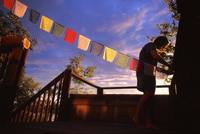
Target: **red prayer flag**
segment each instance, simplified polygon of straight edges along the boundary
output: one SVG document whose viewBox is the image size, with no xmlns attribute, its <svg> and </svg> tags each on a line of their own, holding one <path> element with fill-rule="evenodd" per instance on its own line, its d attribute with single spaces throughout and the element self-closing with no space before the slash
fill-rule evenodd
<svg viewBox="0 0 200 134">
<path fill-rule="evenodd" d="M 13 7 L 14 3 L 14 0 L 2 0 L 3 4 L 4 7 L 9 10 Z"/>
<path fill-rule="evenodd" d="M 134 66 L 135 62 L 134 64 L 134 58 L 131 58 L 130 61 L 130 70 L 134 70 Z"/>
<path fill-rule="evenodd" d="M 132 57 L 130 60 L 130 70 L 132 70 L 137 71 L 138 63 L 138 59 Z"/>
<path fill-rule="evenodd" d="M 76 38 L 77 34 L 74 30 L 73 32 L 73 29 L 69 28 L 67 28 L 65 38 L 64 36 L 64 40 L 70 44 L 73 44 Z"/>
</svg>

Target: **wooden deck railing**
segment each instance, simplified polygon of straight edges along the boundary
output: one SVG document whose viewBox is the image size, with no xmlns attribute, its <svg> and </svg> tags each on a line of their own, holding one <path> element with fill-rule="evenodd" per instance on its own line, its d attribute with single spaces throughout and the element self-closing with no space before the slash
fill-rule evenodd
<svg viewBox="0 0 200 134">
<path fill-rule="evenodd" d="M 97 89 L 97 95 L 103 95 L 103 91 L 105 90 L 112 89 L 112 90 L 119 89 L 123 89 L 121 90 L 126 89 L 137 89 L 137 86 L 126 86 L 120 87 L 122 86 L 110 87 L 101 87 L 94 84 L 80 77 L 75 74 L 72 73 L 72 77 L 73 77 L 83 82 L 84 83 L 85 83 Z M 157 85 L 156 88 L 170 88 L 170 86 L 168 85 Z"/>
<path fill-rule="evenodd" d="M 64 101 L 63 95 L 67 93 L 65 89 L 66 89 L 66 83 L 67 77 L 71 77 L 69 76 L 69 72 L 70 71 L 66 70 L 63 72 L 48 84 L 41 90 L 36 94 L 28 101 L 24 104 L 22 105 L 13 112 L 10 117 L 10 121 L 8 121 L 12 123 L 35 122 L 52 122 L 58 119 L 61 111 L 61 108 L 60 108 L 62 104 L 65 100 Z"/>
<path fill-rule="evenodd" d="M 71 81 L 71 77 L 72 77 L 79 80 L 84 83 L 89 85 L 97 89 L 97 96 L 101 96 L 103 95 L 103 91 L 109 89 L 134 89 L 138 88 L 136 86 L 118 87 L 101 87 L 94 84 L 82 78 L 71 72 L 71 70 L 66 70 L 59 75 L 36 94 L 28 101 L 24 104 L 18 108 L 11 114 L 9 122 L 13 123 L 17 123 L 38 122 L 53 122 L 59 120 L 64 120 L 65 117 L 66 119 L 67 109 L 67 105 L 69 101 L 69 92 Z M 165 88 L 170 86 L 162 85 L 160 86 L 155 86 L 159 88 Z"/>
</svg>

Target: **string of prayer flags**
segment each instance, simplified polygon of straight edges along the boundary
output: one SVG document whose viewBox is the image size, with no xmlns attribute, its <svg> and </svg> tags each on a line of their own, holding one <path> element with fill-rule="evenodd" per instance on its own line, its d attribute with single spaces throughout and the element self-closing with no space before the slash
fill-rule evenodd
<svg viewBox="0 0 200 134">
<path fill-rule="evenodd" d="M 14 7 L 12 13 L 13 11 L 13 15 L 14 14 L 17 16 L 22 18 L 24 15 L 27 9 L 27 6 L 19 1 L 17 0 L 16 1 Z"/>
<path fill-rule="evenodd" d="M 14 4 L 14 0 L 2 0 L 3 5 L 6 9 L 11 10 L 11 8 L 12 8 Z"/>
<path fill-rule="evenodd" d="M 91 40 L 88 38 L 82 35 L 79 35 L 78 44 L 78 48 L 82 50 L 87 51 Z"/>
<path fill-rule="evenodd" d="M 136 71 L 137 69 L 138 64 L 138 60 L 135 58 L 131 57 L 130 60 L 130 70 L 132 70 Z"/>
<path fill-rule="evenodd" d="M 102 53 L 104 49 L 104 45 L 101 44 L 97 42 L 93 41 L 92 41 L 90 45 L 90 51 L 92 54 L 98 56 L 102 54 L 100 53 Z"/>
<path fill-rule="evenodd" d="M 152 65 L 147 63 L 143 63 L 144 67 L 144 74 L 147 75 L 151 76 L 155 76 L 156 70 L 155 71 L 155 66 Z"/>
<path fill-rule="evenodd" d="M 50 32 L 51 29 L 53 24 L 53 20 L 52 20 L 49 18 L 45 16 L 42 16 L 40 25 L 40 29 L 41 29 L 47 32 Z"/>
<path fill-rule="evenodd" d="M 94 55 L 99 56 L 103 54 L 103 59 L 109 62 L 114 62 L 118 66 L 122 68 L 126 68 L 129 64 L 130 71 L 131 70 L 137 71 L 137 69 L 143 68 L 146 75 L 155 76 L 155 72 L 156 72 L 155 66 L 145 63 L 143 63 L 137 59 L 132 57 L 130 57 L 120 52 L 119 53 L 113 49 L 108 47 L 106 47 L 102 44 L 94 41 L 82 35 L 79 35 L 78 41 L 78 45 L 77 47 L 82 50 L 87 51 L 90 45 L 90 52 Z M 42 16 L 41 19 L 40 25 L 40 29 L 45 30 L 43 31 L 50 32 L 52 28 L 52 34 L 56 36 L 60 36 L 64 32 L 65 28 L 64 26 L 56 22 L 45 16 Z M 12 8 L 12 13 L 16 15 L 17 16 L 22 18 L 26 12 L 27 8 L 27 6 L 19 1 L 20 0 L 2 0 L 3 5 L 6 9 L 11 10 Z M 67 43 L 72 44 L 74 43 L 78 34 L 79 33 L 75 32 L 72 28 L 67 28 L 66 31 L 64 39 Z M 35 24 L 39 21 L 41 14 L 35 10 L 31 9 L 30 11 L 29 18 L 30 21 Z M 31 41 L 24 37 L 23 42 L 23 46 L 26 50 L 30 48 L 30 42 Z M 115 61 L 113 60 L 116 59 Z"/>
<path fill-rule="evenodd" d="M 29 49 L 30 47 L 30 41 L 26 38 L 24 38 L 23 41 L 23 46 L 25 49 Z"/>
<path fill-rule="evenodd" d="M 32 9 L 31 9 L 30 13 L 29 18 L 30 21 L 35 24 L 39 21 L 40 15 L 40 13 Z"/>
<path fill-rule="evenodd" d="M 103 57 L 103 59 L 109 62 L 113 62 L 114 59 L 117 53 L 114 49 L 106 47 L 105 46 Z"/>
<path fill-rule="evenodd" d="M 117 58 L 116 56 L 115 64 L 120 67 L 122 68 L 126 68 L 128 66 L 129 60 L 130 57 L 120 52 L 120 54 L 119 52 Z"/>
<path fill-rule="evenodd" d="M 59 36 L 63 33 L 65 28 L 64 27 L 63 25 L 59 24 L 56 22 L 55 21 L 53 29 L 52 34 L 58 37 Z"/>
<path fill-rule="evenodd" d="M 66 34 L 64 38 L 65 41 L 70 44 L 73 44 L 75 41 L 77 34 L 74 30 L 73 32 L 73 29 L 69 28 L 66 29 Z"/>
</svg>

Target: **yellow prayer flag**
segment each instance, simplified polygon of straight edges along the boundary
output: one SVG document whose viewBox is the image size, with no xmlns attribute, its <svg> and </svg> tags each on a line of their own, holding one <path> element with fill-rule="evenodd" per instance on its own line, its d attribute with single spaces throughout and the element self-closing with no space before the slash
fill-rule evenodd
<svg viewBox="0 0 200 134">
<path fill-rule="evenodd" d="M 13 10 L 12 9 L 13 14 L 14 14 L 19 17 L 23 17 L 27 9 L 27 6 L 19 1 L 17 0 L 16 0 Z"/>
<path fill-rule="evenodd" d="M 88 38 L 82 35 L 79 35 L 78 44 L 78 48 L 83 50 L 86 51 L 87 51 L 88 48 L 91 40 Z"/>
<path fill-rule="evenodd" d="M 23 41 L 23 46 L 25 49 L 29 49 L 30 47 L 30 41 L 26 38 L 24 38 Z"/>
<path fill-rule="evenodd" d="M 113 61 L 117 53 L 114 49 L 106 47 L 105 46 L 103 57 L 104 60 L 111 62 Z"/>
<path fill-rule="evenodd" d="M 51 32 L 50 31 L 53 25 L 53 20 L 52 20 L 49 18 L 45 16 L 42 16 L 40 25 L 40 29 L 41 29 L 47 32 Z"/>
</svg>

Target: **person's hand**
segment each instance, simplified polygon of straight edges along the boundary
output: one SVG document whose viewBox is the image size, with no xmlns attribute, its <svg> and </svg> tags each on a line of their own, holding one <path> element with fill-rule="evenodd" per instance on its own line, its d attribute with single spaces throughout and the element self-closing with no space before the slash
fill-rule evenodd
<svg viewBox="0 0 200 134">
<path fill-rule="evenodd" d="M 158 67 L 155 69 L 159 72 L 164 73 L 168 75 L 170 75 L 174 74 L 174 70 L 173 72 L 172 68 L 168 68 L 167 70 L 163 68 Z"/>
<path fill-rule="evenodd" d="M 167 75 L 171 75 L 174 74 L 174 69 L 173 71 L 170 67 L 167 71 L 166 69 L 165 72 Z"/>
<path fill-rule="evenodd" d="M 168 70 L 166 70 L 168 75 L 174 74 L 174 71 L 172 65 L 169 65 L 168 68 Z"/>
</svg>

